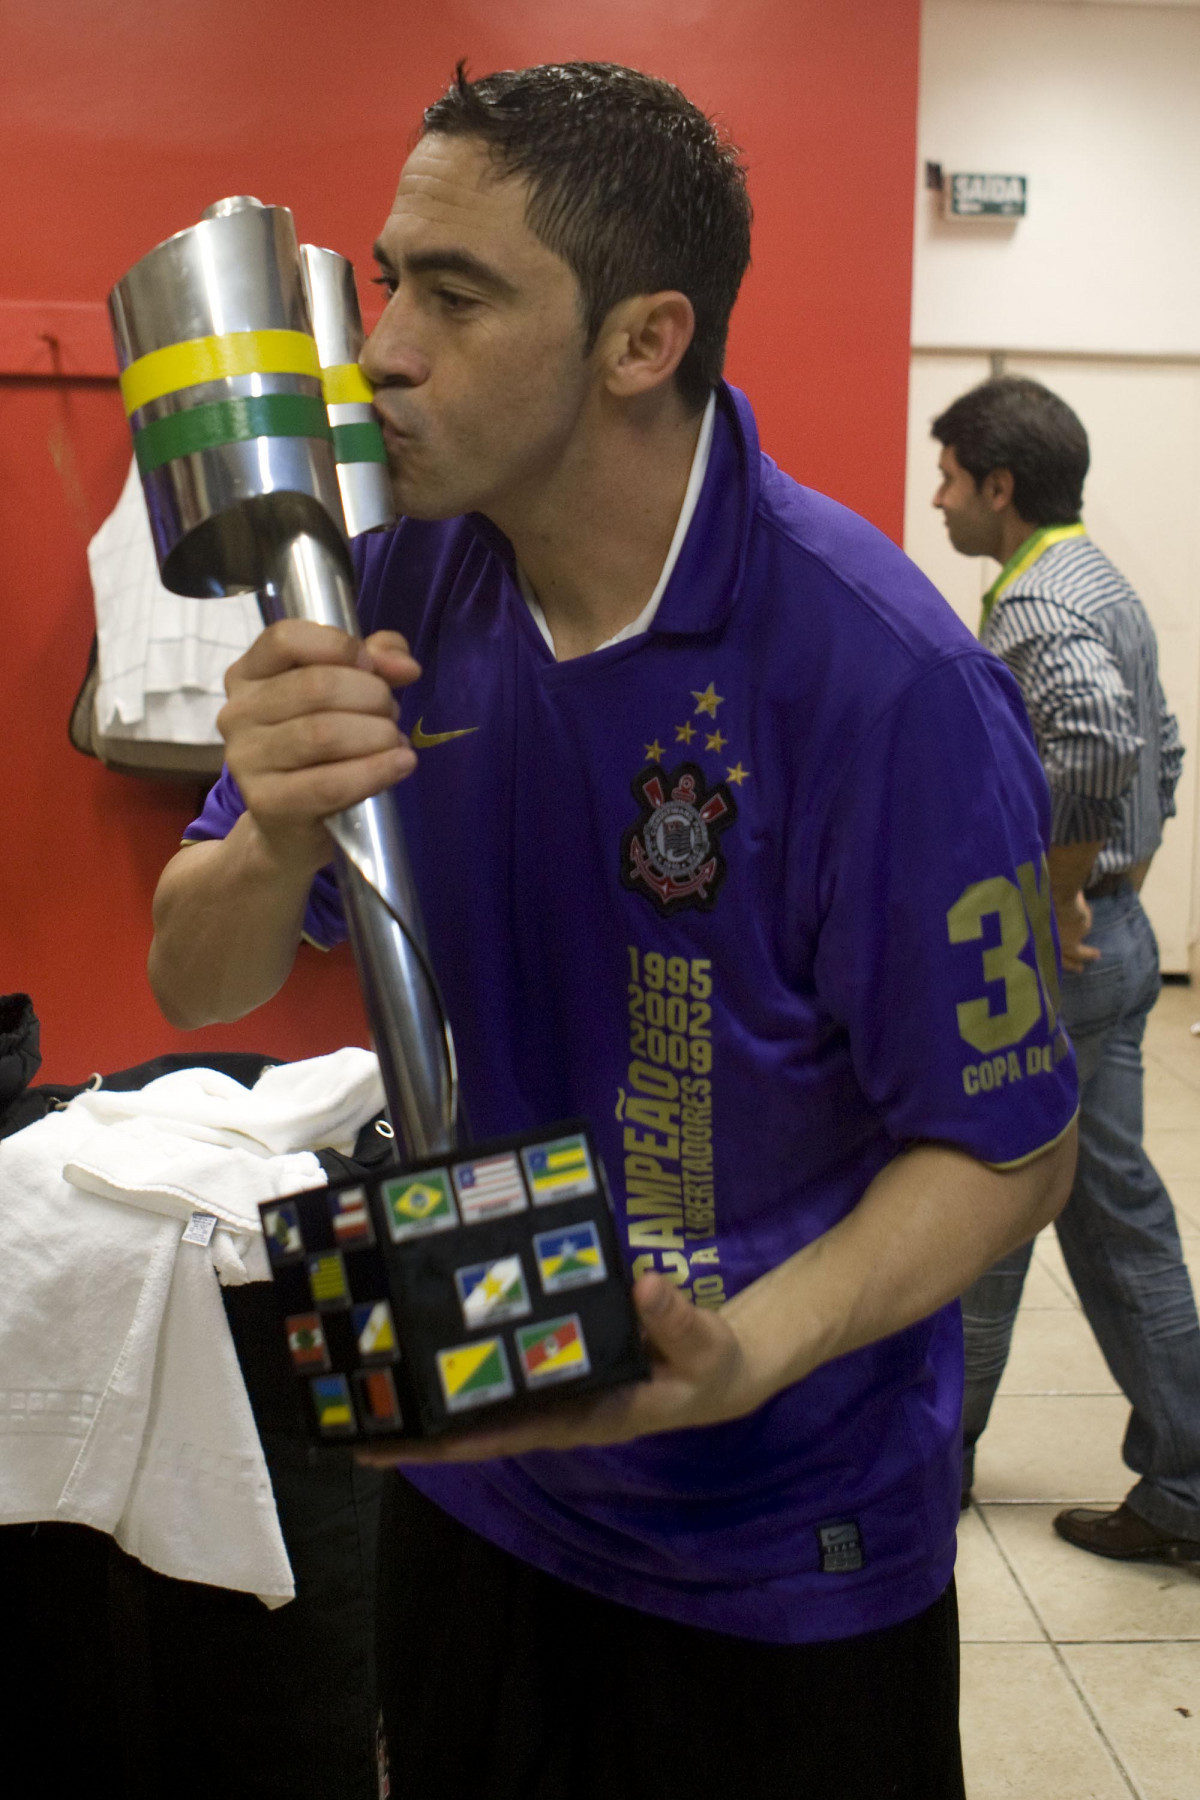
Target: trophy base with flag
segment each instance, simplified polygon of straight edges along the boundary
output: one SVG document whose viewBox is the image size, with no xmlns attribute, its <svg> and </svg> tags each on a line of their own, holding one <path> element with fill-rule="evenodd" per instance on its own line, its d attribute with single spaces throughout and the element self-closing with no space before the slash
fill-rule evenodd
<svg viewBox="0 0 1200 1800">
<path fill-rule="evenodd" d="M 266 1203 L 260 1209 L 288 1350 L 309 1431 L 318 1443 L 365 1442 L 383 1435 L 423 1439 L 527 1413 L 567 1394 L 589 1392 L 648 1377 L 649 1372 L 602 1167 L 586 1122 L 572 1122 L 406 1163 Z"/>
</svg>

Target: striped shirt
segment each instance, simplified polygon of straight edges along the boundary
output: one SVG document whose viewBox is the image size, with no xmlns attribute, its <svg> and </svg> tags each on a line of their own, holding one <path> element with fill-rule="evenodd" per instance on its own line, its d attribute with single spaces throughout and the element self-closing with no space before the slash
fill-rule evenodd
<svg viewBox="0 0 1200 1800">
<path fill-rule="evenodd" d="M 1053 843 L 1103 842 L 1092 878 L 1123 872 L 1153 855 L 1161 840 L 1163 821 L 1175 812 L 1174 795 L 1183 757 L 1177 722 L 1167 707 L 1158 675 L 1156 639 L 1144 606 L 1126 580 L 1084 533 L 1060 536 L 1058 527 L 1038 554 L 1036 545 L 1023 546 L 991 591 L 981 639 L 1008 666 L 1021 688 L 1051 789 Z"/>
</svg>

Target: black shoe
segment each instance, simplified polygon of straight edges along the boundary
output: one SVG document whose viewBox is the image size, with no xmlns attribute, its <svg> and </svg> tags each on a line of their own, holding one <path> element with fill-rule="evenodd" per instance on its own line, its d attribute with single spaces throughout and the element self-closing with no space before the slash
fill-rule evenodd
<svg viewBox="0 0 1200 1800">
<path fill-rule="evenodd" d="M 1078 1508 L 1064 1510 L 1054 1518 L 1054 1528 L 1066 1541 L 1084 1550 L 1113 1559 L 1183 1563 L 1200 1562 L 1200 1542 L 1159 1531 L 1123 1503 L 1113 1510 Z"/>
</svg>

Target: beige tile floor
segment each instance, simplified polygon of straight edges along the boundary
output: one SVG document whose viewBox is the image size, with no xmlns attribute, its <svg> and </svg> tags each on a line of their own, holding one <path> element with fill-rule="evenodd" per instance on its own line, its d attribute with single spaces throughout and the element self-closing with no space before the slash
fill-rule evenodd
<svg viewBox="0 0 1200 1800">
<path fill-rule="evenodd" d="M 1128 1409 L 1099 1354 L 1050 1231 L 1039 1237 L 1006 1372 L 978 1457 L 975 1502 L 960 1527 L 958 1576 L 963 1646 L 963 1740 L 970 1800 L 1200 1800 L 1200 1570 L 1116 1563 L 1075 1550 L 1053 1534 L 1051 1518 L 1063 1504 L 1118 1501 L 1133 1483 L 1119 1450 Z M 1200 987 L 1169 986 L 1153 1014 L 1146 1044 L 1146 1142 L 1172 1192 L 1194 1283 L 1200 1291 L 1200 1040 L 1189 1028 L 1200 1016 Z"/>
</svg>

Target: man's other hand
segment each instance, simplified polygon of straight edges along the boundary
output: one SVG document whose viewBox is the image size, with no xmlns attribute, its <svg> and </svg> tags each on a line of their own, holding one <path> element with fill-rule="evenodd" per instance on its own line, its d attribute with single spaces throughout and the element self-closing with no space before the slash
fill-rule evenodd
<svg viewBox="0 0 1200 1800">
<path fill-rule="evenodd" d="M 532 1415 L 526 1419 L 490 1430 L 485 1428 L 426 1443 L 386 1440 L 355 1451 L 358 1462 L 383 1469 L 398 1463 L 438 1463 L 488 1460 L 543 1449 L 562 1450 L 619 1443 L 665 1431 L 712 1424 L 750 1412 L 767 1396 L 752 1389 L 739 1340 L 725 1311 L 699 1309 L 660 1275 L 646 1275 L 635 1284 L 634 1297 L 652 1361 L 652 1379 Z"/>
<path fill-rule="evenodd" d="M 1067 899 L 1055 902 L 1055 915 L 1059 934 L 1063 968 L 1076 973 L 1084 971 L 1089 964 L 1100 959 L 1101 952 L 1084 942 L 1092 927 L 1093 919 L 1092 911 L 1082 891 L 1078 891 Z"/>
<path fill-rule="evenodd" d="M 281 859 L 317 870 L 330 856 L 322 819 L 382 791 L 412 772 L 417 757 L 397 725 L 399 709 L 391 690 L 411 684 L 421 673 L 402 635 L 379 631 L 363 642 L 331 627 L 300 620 L 283 620 L 268 627 L 226 673 L 228 699 L 218 718 L 229 766 L 264 839 Z"/>
</svg>

